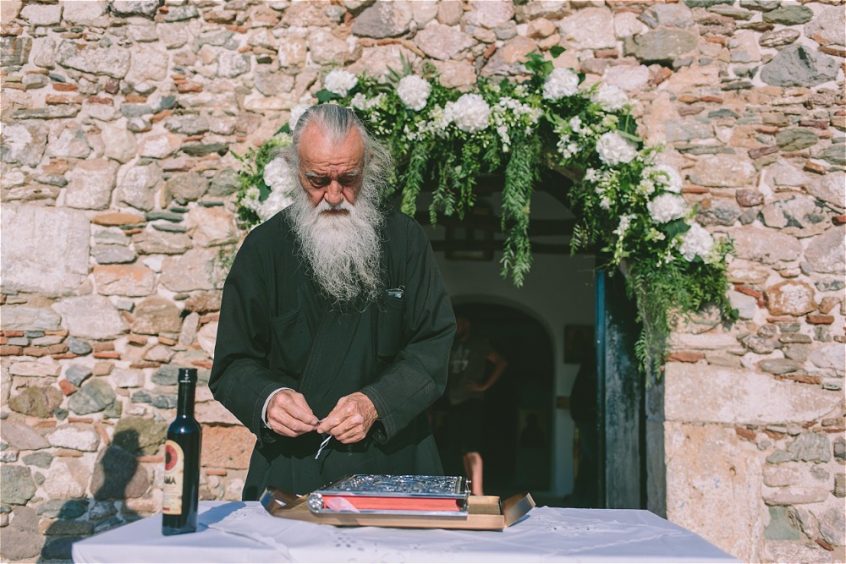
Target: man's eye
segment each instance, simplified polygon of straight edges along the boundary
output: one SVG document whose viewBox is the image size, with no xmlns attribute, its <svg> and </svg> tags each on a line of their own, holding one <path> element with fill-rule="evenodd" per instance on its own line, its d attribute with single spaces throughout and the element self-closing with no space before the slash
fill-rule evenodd
<svg viewBox="0 0 846 564">
<path fill-rule="evenodd" d="M 321 188 L 327 186 L 329 183 L 329 177 L 310 177 L 310 182 L 313 186 Z"/>
<path fill-rule="evenodd" d="M 356 183 L 358 179 L 358 175 L 346 175 L 339 178 L 339 183 L 345 186 L 351 186 Z"/>
</svg>

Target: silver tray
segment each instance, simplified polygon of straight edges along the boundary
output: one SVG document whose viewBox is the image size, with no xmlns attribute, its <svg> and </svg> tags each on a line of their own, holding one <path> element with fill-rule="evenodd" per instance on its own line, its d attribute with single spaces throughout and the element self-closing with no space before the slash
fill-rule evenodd
<svg viewBox="0 0 846 564">
<path fill-rule="evenodd" d="M 311 512 L 317 514 L 345 514 L 350 513 L 396 515 L 433 515 L 449 517 L 466 518 L 467 514 L 468 481 L 463 477 L 449 476 L 390 475 L 358 474 L 347 477 L 309 494 L 307 504 Z M 455 508 L 450 510 L 369 508 L 357 507 L 346 499 L 355 497 L 386 498 L 385 505 L 390 505 L 390 500 L 403 498 L 411 500 L 438 499 L 455 500 Z M 326 506 L 331 500 L 330 507 Z"/>
</svg>

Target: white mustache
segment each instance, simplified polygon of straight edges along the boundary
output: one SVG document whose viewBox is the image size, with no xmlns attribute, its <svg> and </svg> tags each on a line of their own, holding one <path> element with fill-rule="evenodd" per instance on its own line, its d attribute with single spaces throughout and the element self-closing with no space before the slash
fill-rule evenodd
<svg viewBox="0 0 846 564">
<path fill-rule="evenodd" d="M 319 202 L 319 203 L 316 207 L 316 211 L 318 214 L 327 211 L 346 211 L 351 212 L 353 209 L 353 205 L 349 203 L 346 199 L 342 199 L 338 204 L 333 205 L 324 199 Z"/>
</svg>

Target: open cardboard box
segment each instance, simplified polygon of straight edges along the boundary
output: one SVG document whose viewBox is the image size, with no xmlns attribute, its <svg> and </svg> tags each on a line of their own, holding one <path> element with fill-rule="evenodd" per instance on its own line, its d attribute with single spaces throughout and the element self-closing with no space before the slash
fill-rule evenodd
<svg viewBox="0 0 846 564">
<path fill-rule="evenodd" d="M 276 489 L 268 488 L 260 500 L 263 506 L 272 516 L 321 524 L 327 524 L 339 526 L 363 526 L 413 528 L 430 528 L 480 530 L 503 530 L 518 521 L 534 507 L 535 503 L 529 493 L 515 495 L 502 502 L 499 496 L 468 496 L 468 511 L 466 517 L 385 515 L 366 513 L 324 514 L 320 515 L 312 513 L 307 506 L 307 496 L 293 496 Z"/>
</svg>

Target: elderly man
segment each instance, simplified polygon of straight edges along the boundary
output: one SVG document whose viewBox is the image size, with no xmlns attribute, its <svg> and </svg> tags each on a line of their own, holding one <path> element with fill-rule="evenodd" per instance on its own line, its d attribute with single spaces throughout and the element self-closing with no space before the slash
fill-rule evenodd
<svg viewBox="0 0 846 564">
<path fill-rule="evenodd" d="M 267 485 L 303 494 L 351 473 L 439 474 L 443 471 L 424 410 L 445 391 L 449 353 L 456 325 L 451 306 L 425 234 L 410 217 L 380 209 L 379 196 L 391 163 L 387 151 L 370 136 L 353 112 L 335 105 L 312 106 L 299 120 L 287 158 L 298 189 L 292 205 L 252 231 L 242 244 L 225 284 L 210 386 L 215 397 L 257 436 L 242 498 L 255 500 Z"/>
</svg>

